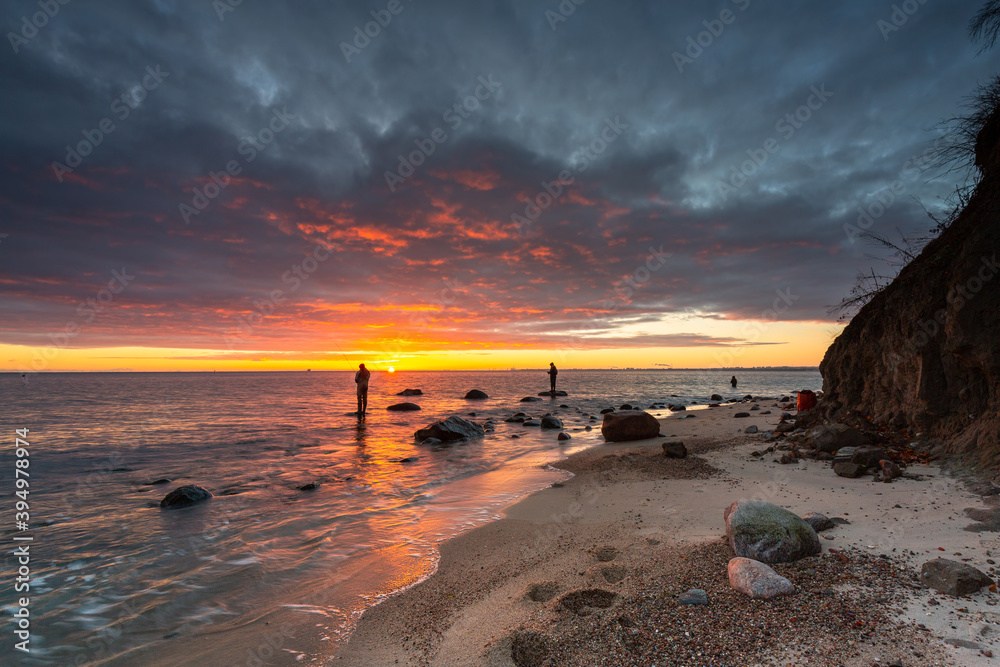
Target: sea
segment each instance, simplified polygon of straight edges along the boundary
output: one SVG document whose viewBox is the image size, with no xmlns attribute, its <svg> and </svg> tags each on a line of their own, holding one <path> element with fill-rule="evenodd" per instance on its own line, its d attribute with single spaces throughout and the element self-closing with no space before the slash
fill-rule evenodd
<svg viewBox="0 0 1000 667">
<path fill-rule="evenodd" d="M 535 370 L 372 373 L 367 417 L 358 420 L 353 371 L 202 373 L 76 373 L 0 374 L 0 426 L 5 444 L 0 450 L 3 551 L 0 601 L 6 618 L 0 664 L 81 665 L 116 659 L 148 646 L 179 651 L 191 637 L 254 622 L 272 608 L 309 617 L 318 639 L 331 647 L 347 638 L 365 609 L 434 573 L 441 542 L 497 518 L 516 500 L 569 476 L 550 465 L 579 450 L 600 444 L 600 409 L 628 403 L 646 408 L 657 402 L 682 402 L 694 409 L 705 406 L 713 393 L 729 398 L 792 395 L 800 389 L 821 390 L 819 370 L 560 370 L 558 387 L 569 396 L 521 402 L 549 389 L 546 369 Z M 436 450 L 415 442 L 414 431 L 451 414 L 496 426 L 483 439 Z M 162 510 L 158 503 L 171 489 L 197 483 L 215 496 L 191 508 Z M 30 601 L 30 654 L 10 649 L 17 640 L 10 620 L 23 596 Z M 551 413 L 562 419 L 570 440 L 557 441 L 557 432 L 503 421 L 518 411 L 537 417 Z M 290 641 L 260 664 L 315 660 Z M 402 401 L 418 403 L 420 411 L 392 412 L 385 407 Z M 471 389 L 486 391 L 488 400 L 465 400 Z M 422 390 L 420 397 L 397 396 L 406 388 Z M 735 371 L 738 390 L 728 383 Z M 24 567 L 24 546 L 31 556 Z"/>
</svg>

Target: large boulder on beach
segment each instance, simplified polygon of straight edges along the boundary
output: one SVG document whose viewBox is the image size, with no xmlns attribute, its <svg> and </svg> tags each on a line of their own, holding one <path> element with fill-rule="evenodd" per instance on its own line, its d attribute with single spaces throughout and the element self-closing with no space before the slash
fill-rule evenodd
<svg viewBox="0 0 1000 667">
<path fill-rule="evenodd" d="M 386 410 L 391 411 L 414 411 L 421 410 L 420 406 L 413 403 L 405 402 L 391 405 L 386 408 Z"/>
<path fill-rule="evenodd" d="M 838 423 L 814 426 L 808 433 L 808 437 L 818 451 L 829 453 L 833 453 L 844 447 L 862 447 L 865 443 L 865 439 L 862 433 L 856 429 L 847 425 Z"/>
<path fill-rule="evenodd" d="M 738 500 L 729 505 L 724 513 L 727 537 L 733 550 L 737 556 L 758 560 L 764 563 L 778 563 L 791 562 L 819 554 L 821 550 L 819 539 L 813 527 L 797 515 L 774 504 L 756 500 Z"/>
<path fill-rule="evenodd" d="M 483 391 L 476 389 L 474 389 L 467 392 L 465 396 L 466 399 L 487 399 L 488 395 Z"/>
<path fill-rule="evenodd" d="M 162 499 L 160 503 L 160 508 L 173 509 L 187 507 L 204 501 L 213 497 L 213 494 L 203 487 L 196 485 L 186 485 L 173 490 Z"/>
<path fill-rule="evenodd" d="M 737 557 L 730 560 L 727 568 L 729 581 L 732 588 L 753 598 L 762 599 L 770 599 L 780 596 L 795 593 L 795 587 L 789 580 L 781 576 L 765 563 L 747 558 Z"/>
<path fill-rule="evenodd" d="M 639 440 L 658 437 L 660 425 L 656 418 L 642 410 L 623 410 L 604 414 L 602 426 L 602 434 L 607 441 L 619 442 Z"/>
<path fill-rule="evenodd" d="M 444 443 L 467 439 L 482 437 L 485 432 L 481 426 L 457 416 L 452 416 L 416 431 L 415 439 L 421 442 L 428 438 L 436 438 Z"/>
<path fill-rule="evenodd" d="M 922 567 L 920 577 L 921 582 L 925 585 L 947 595 L 956 596 L 968 595 L 976 592 L 983 587 L 994 583 L 988 576 L 976 568 L 961 562 L 940 558 L 926 562 Z"/>
</svg>

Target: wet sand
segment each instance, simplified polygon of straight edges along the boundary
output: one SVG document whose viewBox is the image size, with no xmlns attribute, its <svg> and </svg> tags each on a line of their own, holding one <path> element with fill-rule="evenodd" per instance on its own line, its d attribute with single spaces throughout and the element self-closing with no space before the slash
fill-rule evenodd
<svg viewBox="0 0 1000 667">
<path fill-rule="evenodd" d="M 661 433 L 684 442 L 690 454 L 684 459 L 664 459 L 661 439 L 601 445 L 576 454 L 558 465 L 575 476 L 509 507 L 504 517 L 443 544 L 436 574 L 364 613 L 350 641 L 338 649 L 330 662 L 340 665 L 511 665 L 660 664 L 692 665 L 771 664 L 850 665 L 999 665 L 984 652 L 1000 653 L 1000 595 L 984 590 L 968 598 L 948 598 L 922 588 L 916 577 L 922 563 L 938 556 L 963 560 L 996 577 L 997 533 L 966 531 L 965 508 L 985 508 L 984 501 L 934 466 L 910 466 L 906 472 L 920 476 L 887 484 L 834 476 L 828 464 L 812 460 L 781 466 L 772 456 L 750 457 L 750 451 L 765 449 L 764 436 L 741 433 L 751 423 L 764 431 L 776 424 L 781 410 L 766 401 L 749 419 L 732 417 L 746 405 L 692 411 L 661 420 Z M 747 598 L 729 588 L 725 566 L 733 554 L 724 539 L 723 509 L 739 498 L 760 498 L 802 514 L 813 510 L 851 521 L 821 534 L 822 555 L 774 568 L 798 588 L 796 595 L 767 602 Z M 679 605 L 677 597 L 693 587 L 707 591 L 708 606 Z M 951 647 L 943 639 L 977 643 L 980 649 Z"/>
</svg>

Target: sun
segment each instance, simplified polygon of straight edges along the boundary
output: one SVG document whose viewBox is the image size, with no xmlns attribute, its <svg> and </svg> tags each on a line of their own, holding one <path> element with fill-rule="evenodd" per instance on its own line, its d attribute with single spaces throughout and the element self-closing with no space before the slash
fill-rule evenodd
<svg viewBox="0 0 1000 667">
<path fill-rule="evenodd" d="M 393 373 L 395 372 L 395 368 L 391 366 L 387 368 L 387 372 L 389 373 Z"/>
</svg>

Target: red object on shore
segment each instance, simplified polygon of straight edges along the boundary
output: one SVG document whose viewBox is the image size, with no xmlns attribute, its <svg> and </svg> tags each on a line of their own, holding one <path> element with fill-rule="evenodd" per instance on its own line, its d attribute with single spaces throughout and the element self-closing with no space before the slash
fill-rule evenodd
<svg viewBox="0 0 1000 667">
<path fill-rule="evenodd" d="M 797 410 L 800 412 L 804 412 L 809 410 L 817 405 L 817 399 L 815 393 L 810 390 L 804 390 L 797 393 Z"/>
</svg>

